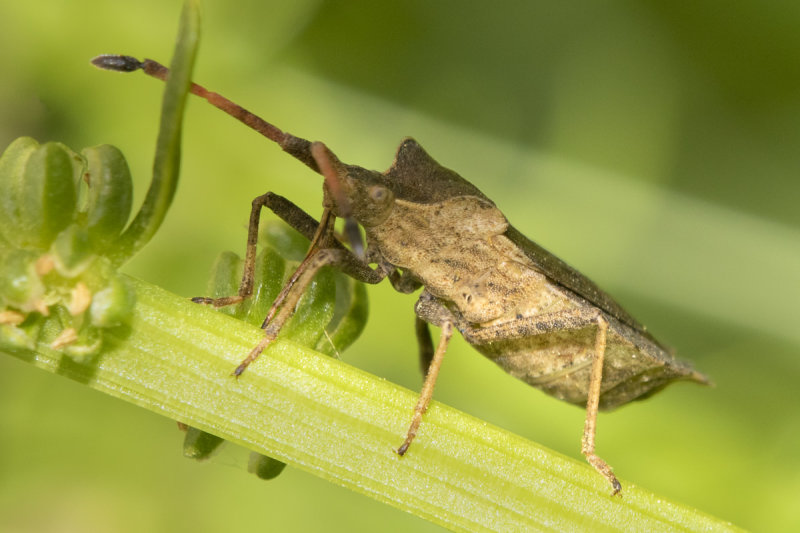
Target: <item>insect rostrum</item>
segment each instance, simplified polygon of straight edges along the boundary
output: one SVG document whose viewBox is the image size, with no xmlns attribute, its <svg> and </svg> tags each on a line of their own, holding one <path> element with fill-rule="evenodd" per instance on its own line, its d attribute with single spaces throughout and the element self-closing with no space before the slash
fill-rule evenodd
<svg viewBox="0 0 800 533">
<path fill-rule="evenodd" d="M 420 355 L 427 374 L 407 435 L 397 451 L 402 456 L 410 447 L 432 395 L 434 384 L 453 329 L 458 330 L 471 345 L 510 374 L 551 395 L 587 408 L 581 453 L 611 484 L 615 494 L 622 488 L 608 464 L 595 454 L 596 413 L 651 395 L 673 381 L 684 380 L 707 383 L 707 378 L 676 358 L 618 304 L 586 277 L 521 234 L 480 190 L 453 171 L 441 166 L 410 137 L 402 142 L 388 171 L 378 172 L 343 163 L 324 144 L 301 139 L 283 131 L 223 97 L 194 84 L 190 90 L 280 145 L 282 149 L 324 176 L 323 214 L 319 223 L 286 199 L 270 192 L 253 200 L 243 278 L 238 295 L 219 299 L 198 298 L 194 301 L 217 306 L 234 304 L 252 295 L 254 261 L 260 210 L 266 206 L 312 241 L 306 257 L 274 302 L 264 322 L 265 337 L 233 372 L 238 377 L 270 344 L 291 315 L 306 286 L 321 267 L 331 264 L 361 282 L 378 283 L 386 277 L 399 292 L 408 293 L 423 288 L 415 306 Z M 140 61 L 126 56 L 100 56 L 93 61 L 98 67 L 121 71 L 144 70 L 147 74 L 164 80 L 168 69 L 151 60 Z M 335 218 L 345 218 L 350 250 L 334 232 Z M 441 327 L 441 336 L 434 350 L 428 325 Z M 367 245 L 364 257 L 355 223 L 363 227 Z"/>
</svg>

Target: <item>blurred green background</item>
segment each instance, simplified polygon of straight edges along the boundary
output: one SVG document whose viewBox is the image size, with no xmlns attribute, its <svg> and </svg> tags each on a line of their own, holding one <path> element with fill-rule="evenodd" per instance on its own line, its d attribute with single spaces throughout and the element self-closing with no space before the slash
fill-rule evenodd
<svg viewBox="0 0 800 533">
<path fill-rule="evenodd" d="M 623 479 L 749 528 L 768 531 L 800 530 L 800 400 L 800 210 L 800 2 L 494 2 L 488 5 L 459 2 L 208 1 L 204 1 L 204 33 L 195 78 L 302 137 L 323 140 L 346 162 L 386 169 L 402 136 L 414 135 L 436 159 L 476 184 L 501 207 L 516 227 L 593 278 L 667 343 L 715 379 L 715 389 L 678 384 L 654 398 L 600 417 L 597 449 Z M 270 483 L 246 474 L 232 453 L 202 466 L 180 457 L 181 435 L 169 421 L 8 357 L 0 358 L 0 531 L 359 531 L 434 531 L 437 527 L 292 468 Z M 94 70 L 87 61 L 99 53 L 122 53 L 169 61 L 180 8 L 179 0 L 0 2 L 0 146 L 23 134 L 80 147 L 103 143 L 117 144 L 129 159 L 141 197 L 148 182 L 162 86 L 140 74 L 125 76 Z M 320 213 L 320 179 L 220 112 L 194 99 L 187 115 L 182 182 L 172 211 L 157 238 L 124 270 L 186 296 L 201 295 L 212 260 L 221 249 L 243 250 L 250 199 L 270 189 L 287 196 L 312 213 Z M 548 397 L 503 374 L 459 339 L 448 353 L 435 398 L 573 457 L 578 457 L 584 412 Z M 420 386 L 413 335 L 413 297 L 395 294 L 388 285 L 370 288 L 372 311 L 367 331 L 343 359 L 415 390 Z"/>
</svg>

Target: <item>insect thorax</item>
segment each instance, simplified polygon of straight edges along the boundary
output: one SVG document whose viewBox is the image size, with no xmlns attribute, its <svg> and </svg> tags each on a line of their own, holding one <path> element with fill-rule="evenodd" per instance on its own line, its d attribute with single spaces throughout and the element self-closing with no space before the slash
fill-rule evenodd
<svg viewBox="0 0 800 533">
<path fill-rule="evenodd" d="M 411 272 L 419 279 L 431 294 L 454 305 L 463 319 L 471 323 L 480 324 L 512 318 L 518 315 L 542 314 L 562 310 L 572 305 L 572 301 L 557 290 L 553 290 L 544 276 L 532 266 L 531 262 L 504 234 L 508 224 L 501 212 L 490 203 L 480 198 L 467 196 L 432 204 L 422 204 L 398 201 L 390 217 L 381 225 L 366 229 L 371 244 L 377 246 L 384 258 L 392 264 Z"/>
</svg>

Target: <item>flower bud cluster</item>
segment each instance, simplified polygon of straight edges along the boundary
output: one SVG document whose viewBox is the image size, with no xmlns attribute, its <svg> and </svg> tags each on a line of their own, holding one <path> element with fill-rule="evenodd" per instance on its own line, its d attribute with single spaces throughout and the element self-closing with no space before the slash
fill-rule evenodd
<svg viewBox="0 0 800 533">
<path fill-rule="evenodd" d="M 125 325 L 130 319 L 135 296 L 125 278 L 118 273 L 105 255 L 115 246 L 130 216 L 132 200 L 132 182 L 128 166 L 119 150 L 109 144 L 86 148 L 79 154 L 60 143 L 51 142 L 40 144 L 32 138 L 22 137 L 13 142 L 0 157 L 0 346 L 12 349 L 31 349 L 37 343 L 45 343 L 77 359 L 94 356 L 102 346 L 104 334 L 109 330 Z"/>
</svg>

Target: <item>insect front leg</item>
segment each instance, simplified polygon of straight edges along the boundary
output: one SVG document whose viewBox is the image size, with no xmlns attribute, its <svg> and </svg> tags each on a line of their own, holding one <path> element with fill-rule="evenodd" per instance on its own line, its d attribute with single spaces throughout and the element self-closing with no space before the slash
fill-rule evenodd
<svg viewBox="0 0 800 533">
<path fill-rule="evenodd" d="M 334 236 L 335 216 L 326 208 L 320 223 L 284 197 L 269 192 L 253 200 L 248 229 L 247 247 L 241 283 L 237 295 L 215 299 L 204 297 L 192 298 L 193 302 L 220 307 L 238 303 L 252 295 L 255 276 L 255 262 L 261 209 L 265 207 L 269 208 L 296 230 L 312 241 L 305 258 L 287 281 L 270 308 L 262 326 L 266 336 L 249 352 L 232 374 L 238 377 L 268 347 L 294 312 L 297 303 L 314 276 L 323 266 L 332 265 L 359 281 L 374 284 L 382 280 L 386 275 L 384 271 L 374 270 L 339 243 Z"/>
<path fill-rule="evenodd" d="M 196 297 L 192 298 L 192 302 L 217 307 L 222 307 L 239 303 L 252 296 L 255 276 L 255 264 L 260 217 L 261 210 L 267 203 L 267 199 L 270 193 L 257 197 L 252 201 L 250 217 L 248 225 L 248 234 L 245 258 L 242 277 L 237 295 L 217 298 L 201 297 Z"/>
<path fill-rule="evenodd" d="M 311 244 L 305 258 L 287 281 L 271 306 L 263 323 L 264 337 L 250 352 L 234 371 L 233 375 L 238 377 L 277 337 L 284 325 L 294 313 L 297 303 L 317 272 L 324 266 L 336 266 L 359 281 L 376 284 L 386 276 L 382 270 L 374 270 L 354 256 L 351 252 L 340 245 L 334 238 L 334 226 L 335 218 L 330 209 L 325 209 L 317 230 L 311 239 Z"/>
<path fill-rule="evenodd" d="M 255 263 L 261 210 L 265 207 L 269 208 L 299 232 L 311 240 L 321 225 L 312 217 L 284 198 L 269 192 L 265 194 L 257 197 L 252 201 L 248 229 L 247 245 L 242 277 L 237 295 L 217 298 L 199 297 L 192 298 L 193 302 L 216 307 L 222 307 L 239 303 L 252 296 L 255 276 Z"/>
<path fill-rule="evenodd" d="M 314 240 L 322 225 L 315 219 L 286 198 L 271 192 L 257 197 L 252 201 L 248 230 L 246 253 L 242 277 L 237 295 L 218 298 L 198 297 L 192 298 L 192 302 L 220 307 L 236 304 L 252 296 L 255 276 L 255 263 L 261 210 L 265 207 L 271 210 L 294 229 L 310 240 Z M 344 252 L 338 261 L 340 269 L 346 274 L 359 281 L 373 284 L 382 280 L 383 275 L 375 271 L 349 251 L 337 241 L 331 237 L 326 239 L 324 246 L 333 248 Z"/>
<path fill-rule="evenodd" d="M 323 267 L 329 265 L 334 265 L 341 260 L 342 250 L 312 248 L 308 254 L 295 272 L 288 280 L 270 308 L 262 326 L 264 330 L 264 337 L 248 354 L 234 370 L 233 375 L 237 377 L 241 375 L 251 363 L 255 361 L 276 338 L 285 324 L 294 313 L 296 305 L 317 272 Z"/>
</svg>

